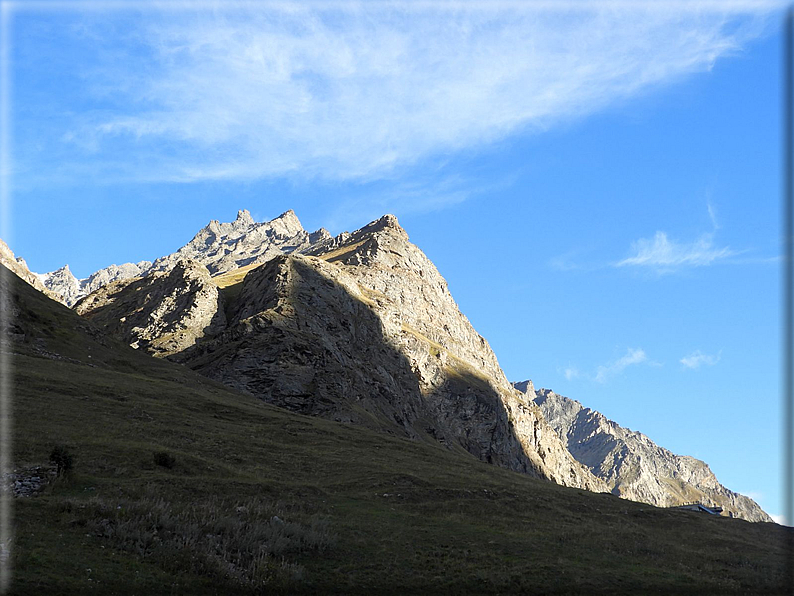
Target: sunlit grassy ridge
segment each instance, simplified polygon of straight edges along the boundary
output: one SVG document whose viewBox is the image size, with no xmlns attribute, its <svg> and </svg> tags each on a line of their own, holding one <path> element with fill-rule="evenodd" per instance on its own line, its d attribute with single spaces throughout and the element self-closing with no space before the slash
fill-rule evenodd
<svg viewBox="0 0 794 596">
<path fill-rule="evenodd" d="M 757 524 L 628 502 L 612 496 L 564 488 L 489 465 L 445 448 L 287 412 L 227 389 L 180 366 L 147 356 L 106 339 L 72 312 L 19 283 L 19 313 L 15 345 L 15 464 L 45 463 L 54 444 L 64 444 L 76 459 L 72 476 L 54 483 L 40 496 L 16 501 L 15 577 L 13 594 L 80 594 L 379 593 L 772 594 L 781 592 L 785 529 L 772 524 Z M 174 457 L 173 468 L 157 464 L 153 455 L 162 451 Z"/>
<path fill-rule="evenodd" d="M 218 275 L 212 278 L 212 281 L 220 288 L 225 288 L 242 282 L 247 273 L 263 264 L 264 263 L 255 263 Z"/>
</svg>

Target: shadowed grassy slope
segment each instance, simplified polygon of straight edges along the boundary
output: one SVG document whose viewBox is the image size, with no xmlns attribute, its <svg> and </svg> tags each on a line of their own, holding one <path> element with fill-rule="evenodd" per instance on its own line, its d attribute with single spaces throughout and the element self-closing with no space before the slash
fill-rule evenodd
<svg viewBox="0 0 794 596">
<path fill-rule="evenodd" d="M 261 590 L 290 593 L 465 593 L 712 594 L 780 592 L 786 528 L 653 507 L 566 488 L 494 467 L 443 448 L 283 411 L 227 389 L 180 366 L 152 358 L 97 335 L 92 326 L 21 282 L 15 284 L 19 314 L 15 328 L 15 464 L 45 463 L 53 444 L 65 444 L 75 458 L 73 475 L 50 486 L 42 496 L 16 500 L 15 579 L 11 593 L 224 594 Z M 153 452 L 166 452 L 176 459 L 172 469 L 154 464 Z M 245 535 L 256 531 L 263 538 L 250 545 Z"/>
</svg>

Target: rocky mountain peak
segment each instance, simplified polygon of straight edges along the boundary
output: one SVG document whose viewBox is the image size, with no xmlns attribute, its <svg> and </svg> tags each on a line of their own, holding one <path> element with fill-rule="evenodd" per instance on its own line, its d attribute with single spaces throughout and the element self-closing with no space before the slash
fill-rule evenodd
<svg viewBox="0 0 794 596">
<path fill-rule="evenodd" d="M 272 227 L 276 232 L 281 234 L 286 237 L 292 237 L 306 232 L 294 211 L 290 209 L 269 222 Z"/>
<path fill-rule="evenodd" d="M 62 267 L 52 272 L 45 274 L 42 278 L 44 285 L 61 296 L 64 303 L 68 305 L 74 304 L 83 293 L 80 282 L 73 274 L 70 269 L 68 263 Z"/>
<path fill-rule="evenodd" d="M 224 310 L 219 307 L 220 301 L 218 287 L 212 282 L 208 269 L 201 263 L 187 259 L 179 259 L 169 271 L 155 271 L 144 277 L 132 279 L 122 279 L 109 283 L 78 302 L 74 308 L 77 313 L 105 327 L 108 331 L 134 348 L 143 348 L 158 357 L 179 352 L 191 346 L 207 333 L 212 333 L 225 324 Z"/>
<path fill-rule="evenodd" d="M 63 302 L 61 296 L 49 290 L 43 282 L 42 277 L 30 271 L 25 260 L 20 257 L 16 257 L 13 252 L 4 241 L 0 238 L 0 265 L 4 266 L 30 285 L 54 299 Z"/>
<path fill-rule="evenodd" d="M 577 461 L 583 464 L 596 476 L 605 481 L 613 493 L 621 497 L 665 507 L 696 501 L 721 506 L 728 515 L 754 521 L 771 521 L 770 517 L 751 499 L 736 493 L 721 485 L 705 463 L 689 456 L 679 456 L 659 446 L 644 434 L 622 427 L 599 412 L 585 407 L 578 401 L 559 395 L 549 389 L 539 389 L 530 393 L 531 380 L 513 384 L 539 407 L 545 418 Z"/>
<path fill-rule="evenodd" d="M 536 396 L 535 389 L 532 380 L 526 380 L 518 383 L 513 383 L 513 386 L 528 397 L 528 399 L 535 401 Z"/>
<path fill-rule="evenodd" d="M 238 210 L 237 216 L 235 221 L 249 226 L 255 223 L 253 218 L 250 213 L 247 209 Z"/>
<path fill-rule="evenodd" d="M 474 330 L 451 297 L 446 282 L 429 259 L 408 238 L 393 216 L 386 216 L 350 234 L 343 234 L 321 245 L 306 245 L 309 237 L 291 211 L 270 222 L 255 224 L 244 234 L 229 234 L 225 237 L 198 235 L 177 258 L 194 251 L 210 270 L 233 271 L 235 266 L 256 265 L 234 285 L 214 294 L 203 280 L 193 280 L 180 260 L 174 263 L 171 275 L 156 271 L 141 279 L 109 286 L 91 295 L 76 310 L 102 324 L 113 334 L 154 354 L 172 358 L 216 380 L 280 406 L 342 422 L 360 424 L 392 434 L 399 433 L 421 441 L 440 442 L 451 449 L 466 451 L 486 462 L 580 488 L 606 492 L 607 486 L 569 455 L 536 406 L 525 401 L 509 384 L 487 342 Z"/>
<path fill-rule="evenodd" d="M 391 228 L 406 233 L 399 224 L 397 217 L 391 214 L 386 214 L 363 228 L 361 232 L 366 231 L 372 232 L 384 229 Z"/>
</svg>

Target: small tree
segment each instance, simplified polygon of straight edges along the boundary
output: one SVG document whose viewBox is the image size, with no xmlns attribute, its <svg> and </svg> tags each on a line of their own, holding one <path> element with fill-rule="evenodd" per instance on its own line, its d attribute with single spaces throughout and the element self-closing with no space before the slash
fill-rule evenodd
<svg viewBox="0 0 794 596">
<path fill-rule="evenodd" d="M 73 468 L 74 458 L 65 445 L 55 445 L 51 451 L 49 460 L 56 466 L 57 477 L 63 476 Z"/>
</svg>

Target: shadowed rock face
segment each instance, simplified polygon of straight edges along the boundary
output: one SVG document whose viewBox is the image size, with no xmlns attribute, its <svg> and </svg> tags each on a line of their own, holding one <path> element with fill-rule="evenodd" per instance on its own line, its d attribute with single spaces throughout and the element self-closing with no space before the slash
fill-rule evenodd
<svg viewBox="0 0 794 596">
<path fill-rule="evenodd" d="M 557 433 L 571 454 L 597 476 L 605 481 L 615 494 L 625 498 L 664 507 L 695 501 L 721 506 L 728 515 L 752 521 L 773 521 L 752 499 L 729 490 L 719 483 L 707 464 L 692 457 L 676 455 L 657 445 L 643 434 L 621 427 L 598 412 L 582 406 L 579 402 L 559 395 L 547 389 L 534 390 L 531 381 L 514 385 L 540 407 L 545 418 Z"/>
<path fill-rule="evenodd" d="M 219 290 L 211 280 L 206 267 L 193 261 L 184 260 L 179 262 L 168 272 L 155 272 L 143 278 L 111 282 L 78 302 L 74 307 L 76 312 L 102 326 L 111 334 L 135 348 L 143 348 L 156 356 L 163 356 L 182 351 L 191 346 L 206 333 L 211 333 L 223 326 L 225 321 L 224 312 L 219 306 Z"/>
<path fill-rule="evenodd" d="M 312 251 L 316 256 L 280 255 L 248 273 L 240 284 L 221 291 L 222 308 L 207 308 L 198 325 L 180 323 L 180 329 L 202 328 L 204 334 L 187 334 L 195 342 L 170 343 L 170 327 L 144 324 L 155 312 L 177 313 L 170 298 L 161 309 L 158 296 L 172 297 L 174 281 L 160 274 L 110 288 L 97 307 L 87 305 L 91 297 L 78 304 L 78 312 L 95 313 L 110 332 L 129 341 L 141 336 L 140 346 L 159 355 L 167 355 L 223 383 L 288 409 L 430 441 L 439 441 L 454 449 L 463 449 L 484 461 L 572 486 L 607 491 L 606 486 L 570 456 L 538 410 L 508 383 L 491 349 L 460 312 L 439 272 L 420 250 L 412 244 L 393 216 L 386 216 L 359 231 L 332 239 L 321 239 Z M 141 304 L 133 298 L 141 293 L 152 297 Z"/>
</svg>

